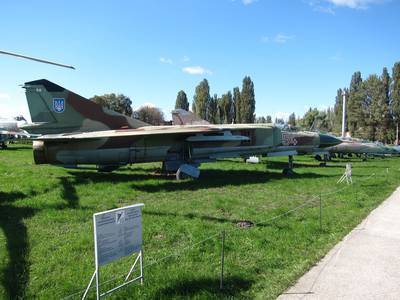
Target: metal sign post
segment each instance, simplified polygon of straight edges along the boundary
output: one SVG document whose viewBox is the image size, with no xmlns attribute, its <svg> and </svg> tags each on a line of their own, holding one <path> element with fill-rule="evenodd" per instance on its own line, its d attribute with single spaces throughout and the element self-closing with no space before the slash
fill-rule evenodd
<svg viewBox="0 0 400 300">
<path fill-rule="evenodd" d="M 94 214 L 93 217 L 94 226 L 95 270 L 82 298 L 85 299 L 94 280 L 96 281 L 96 300 L 134 282 L 139 281 L 143 284 L 144 275 L 143 268 L 142 230 L 141 217 L 141 208 L 145 204 L 137 204 L 129 206 L 115 209 Z M 123 257 L 131 255 L 137 253 L 136 258 L 132 266 L 123 283 L 107 291 L 101 293 L 100 286 L 100 266 L 110 263 Z M 139 261 L 140 267 L 140 276 L 129 280 L 130 276 L 134 270 Z"/>
</svg>

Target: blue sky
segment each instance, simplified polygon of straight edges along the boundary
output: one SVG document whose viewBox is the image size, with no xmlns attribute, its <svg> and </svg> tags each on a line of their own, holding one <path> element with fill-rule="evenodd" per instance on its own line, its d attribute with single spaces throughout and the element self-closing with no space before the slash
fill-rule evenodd
<svg viewBox="0 0 400 300">
<path fill-rule="evenodd" d="M 399 35 L 400 1 L 394 0 L 205 0 L 158 1 L 2 1 L 0 5 L 0 49 L 45 58 L 75 66 L 76 71 L 0 55 L 0 117 L 21 114 L 28 115 L 24 92 L 19 85 L 27 81 L 45 78 L 86 97 L 112 92 L 125 94 L 132 99 L 134 109 L 147 102 L 162 108 L 168 119 L 175 102 L 177 92 L 183 88 L 191 103 L 196 85 L 205 77 L 209 80 L 211 93 L 220 95 L 236 86 L 241 86 L 243 77 L 249 74 L 255 85 L 257 115 L 283 116 L 292 112 L 303 114 L 308 107 L 326 108 L 333 105 L 337 89 L 348 85 L 353 72 L 360 70 L 364 78 L 371 73 L 380 74 L 385 65 L 390 71 L 395 61 L 400 61 L 400 40 Z"/>
</svg>

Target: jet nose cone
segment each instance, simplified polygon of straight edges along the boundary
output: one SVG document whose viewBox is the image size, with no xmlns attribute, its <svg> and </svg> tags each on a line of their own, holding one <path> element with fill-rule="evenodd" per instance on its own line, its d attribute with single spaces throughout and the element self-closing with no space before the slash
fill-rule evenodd
<svg viewBox="0 0 400 300">
<path fill-rule="evenodd" d="M 343 142 L 339 139 L 333 136 L 326 134 L 319 134 L 320 140 L 320 148 L 324 148 L 334 146 L 339 144 Z"/>
</svg>

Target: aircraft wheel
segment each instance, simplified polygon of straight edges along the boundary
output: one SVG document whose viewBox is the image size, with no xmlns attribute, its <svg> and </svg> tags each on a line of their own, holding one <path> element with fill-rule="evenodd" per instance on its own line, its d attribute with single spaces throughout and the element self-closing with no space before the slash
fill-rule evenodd
<svg viewBox="0 0 400 300">
<path fill-rule="evenodd" d="M 326 162 L 322 162 L 318 165 L 321 167 L 326 167 Z"/>
<path fill-rule="evenodd" d="M 2 149 L 6 149 L 7 147 L 6 143 L 1 143 L 1 147 Z"/>
<path fill-rule="evenodd" d="M 181 171 L 181 169 L 179 168 L 176 173 L 176 180 L 178 181 L 183 180 L 189 178 L 189 176 Z"/>
</svg>

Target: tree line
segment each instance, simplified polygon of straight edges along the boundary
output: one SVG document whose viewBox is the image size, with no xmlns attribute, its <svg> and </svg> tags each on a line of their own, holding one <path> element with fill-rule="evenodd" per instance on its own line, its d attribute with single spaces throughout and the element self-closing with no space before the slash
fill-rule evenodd
<svg viewBox="0 0 400 300">
<path fill-rule="evenodd" d="M 145 105 L 134 111 L 132 109 L 132 102 L 130 98 L 122 94 L 109 93 L 111 94 L 105 94 L 101 96 L 96 95 L 89 99 L 106 108 L 120 113 L 140 120 L 149 124 L 154 125 L 165 125 L 165 120 L 164 115 L 161 109 L 153 106 Z"/>
<path fill-rule="evenodd" d="M 292 126 L 300 127 L 309 130 L 318 130 L 331 132 L 337 135 L 341 134 L 343 93 L 346 97 L 346 128 L 351 136 L 370 140 L 391 143 L 398 141 L 400 117 L 400 62 L 396 62 L 392 68 L 391 75 L 385 66 L 380 76 L 373 74 L 363 79 L 359 70 L 352 75 L 349 87 L 339 88 L 336 95 L 334 107 L 326 110 L 320 110 L 311 107 L 300 119 L 294 113 L 290 115 L 287 123 Z M 241 89 L 234 87 L 232 91 L 228 91 L 220 96 L 215 94 L 211 97 L 209 82 L 205 78 L 196 86 L 191 107 L 193 112 L 201 118 L 215 124 L 244 123 L 272 123 L 272 116 L 256 117 L 255 112 L 255 101 L 254 84 L 249 76 L 244 76 Z M 133 112 L 131 107 L 132 101 L 123 94 L 106 94 L 102 96 L 95 96 L 90 99 L 101 105 L 126 115 L 135 117 L 145 122 L 155 125 L 165 124 L 164 116 L 160 108 L 145 106 Z M 181 90 L 177 95 L 174 108 L 188 110 L 190 105 L 185 92 Z M 284 123 L 283 119 L 275 119 L 275 123 Z"/>
<path fill-rule="evenodd" d="M 329 132 L 340 135 L 342 127 L 343 99 L 344 94 L 346 97 L 346 129 L 352 137 L 356 137 L 373 141 L 380 141 L 386 143 L 397 143 L 400 118 L 400 62 L 396 62 L 392 68 L 391 76 L 385 66 L 380 76 L 371 73 L 364 81 L 359 71 L 353 73 L 349 87 L 339 88 L 335 98 L 335 103 L 333 107 L 326 110 L 319 110 L 316 108 L 311 108 L 306 112 L 302 118 L 296 119 L 294 113 L 289 117 L 289 124 L 312 130 L 316 129 Z"/>
<path fill-rule="evenodd" d="M 249 76 L 245 76 L 242 83 L 242 88 L 236 87 L 231 91 L 228 91 L 219 97 L 217 94 L 210 96 L 210 87 L 207 79 L 204 79 L 196 86 L 192 104 L 192 112 L 199 116 L 201 118 L 213 124 L 247 123 L 255 123 L 255 101 L 254 84 Z M 190 106 L 185 92 L 182 90 L 178 92 L 175 104 L 175 109 L 183 109 L 188 111 Z"/>
</svg>

